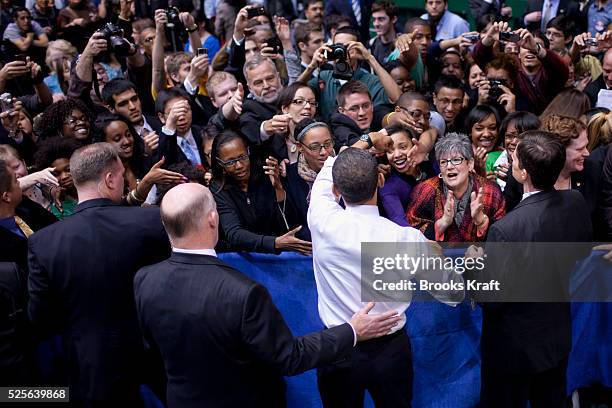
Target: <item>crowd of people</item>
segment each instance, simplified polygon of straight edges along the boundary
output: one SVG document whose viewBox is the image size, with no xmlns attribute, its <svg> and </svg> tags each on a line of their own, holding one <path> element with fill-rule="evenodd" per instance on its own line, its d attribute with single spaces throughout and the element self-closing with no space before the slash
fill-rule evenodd
<svg viewBox="0 0 612 408">
<path fill-rule="evenodd" d="M 170 406 L 282 406 L 282 388 L 258 389 L 276 374 L 294 374 L 320 365 L 319 389 L 325 406 L 359 406 L 367 388 L 378 406 L 410 406 L 410 346 L 403 330 L 405 308 L 390 304 L 362 305 L 359 296 L 359 242 L 366 240 L 462 242 L 509 241 L 612 241 L 612 48 L 612 1 L 529 0 L 526 10 L 517 10 L 498 0 L 469 0 L 469 10 L 450 12 L 447 0 L 425 0 L 421 11 L 411 17 L 390 0 L 267 0 L 262 4 L 240 0 L 118 0 L 1 0 L 0 139 L 0 252 L 8 321 L 0 353 L 1 385 L 35 385 L 42 378 L 33 361 L 35 345 L 51 333 L 62 333 L 71 395 L 86 406 L 112 406 L 120 400 L 139 405 L 138 384 L 149 381 Z M 238 251 L 278 254 L 289 251 L 313 257 L 321 318 L 328 330 L 294 340 L 263 287 L 247 283 L 219 261 L 196 262 L 188 256 Z M 538 325 L 543 340 L 535 345 L 503 339 L 508 347 L 528 348 L 547 357 L 509 374 L 498 370 L 508 362 L 483 363 L 482 403 L 497 407 L 504 398 L 510 408 L 530 399 L 533 406 L 562 406 L 564 396 L 569 310 L 533 308 L 533 319 L 563 315 L 548 332 Z M 232 313 L 231 326 L 191 333 L 188 316 L 204 308 Z M 244 383 L 239 392 L 189 365 L 206 365 L 208 358 Z M 183 276 L 176 283 L 163 274 L 190 274 L 187 265 L 205 265 L 232 278 L 214 275 L 209 282 Z M 205 347 L 186 341 L 178 348 L 177 339 L 196 335 L 212 338 Z M 357 343 L 348 366 L 333 362 L 353 346 Z M 395 364 L 382 350 L 388 347 L 409 362 Z M 500 311 L 483 308 L 485 321 L 497 321 Z M 189 376 L 206 379 L 207 386 L 196 392 Z M 201 319 L 214 321 L 216 314 L 208 310 Z M 546 222 L 564 225 L 564 229 L 551 228 Z M 179 355 L 182 349 L 202 355 Z M 154 375 L 165 372 L 167 383 Z M 375 383 L 370 379 L 387 370 Z"/>
</svg>

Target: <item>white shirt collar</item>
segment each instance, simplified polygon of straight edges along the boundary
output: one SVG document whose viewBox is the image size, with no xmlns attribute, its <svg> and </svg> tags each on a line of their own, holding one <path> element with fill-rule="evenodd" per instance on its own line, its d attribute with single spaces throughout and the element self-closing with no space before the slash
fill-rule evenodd
<svg viewBox="0 0 612 408">
<path fill-rule="evenodd" d="M 173 252 L 178 253 L 188 254 L 205 255 L 216 257 L 217 257 L 217 254 L 215 250 L 210 248 L 206 249 L 189 249 L 173 248 Z"/>
<path fill-rule="evenodd" d="M 530 192 L 526 193 L 523 193 L 521 201 L 522 201 L 529 197 L 530 196 L 534 195 L 540 192 L 541 192 L 541 190 L 538 190 Z"/>
<path fill-rule="evenodd" d="M 380 217 L 379 208 L 375 205 L 346 205 L 346 211 L 349 212 L 355 213 L 359 215 L 372 216 L 376 217 Z"/>
</svg>

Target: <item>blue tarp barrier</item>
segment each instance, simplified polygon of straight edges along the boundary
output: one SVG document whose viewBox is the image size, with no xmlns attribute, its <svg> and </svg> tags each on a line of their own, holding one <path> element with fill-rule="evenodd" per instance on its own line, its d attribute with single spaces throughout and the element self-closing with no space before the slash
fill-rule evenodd
<svg viewBox="0 0 612 408">
<path fill-rule="evenodd" d="M 413 391 L 413 408 L 460 408 L 475 407 L 479 398 L 480 376 L 480 356 L 479 347 L 482 317 L 480 307 L 473 308 L 467 301 L 454 308 L 438 302 L 413 302 L 407 310 L 407 322 L 406 329 L 412 343 L 414 376 Z M 228 253 L 219 255 L 221 259 L 265 286 L 294 334 L 298 336 L 323 329 L 323 325 L 319 318 L 317 306 L 317 295 L 311 258 L 295 254 L 269 255 L 245 253 Z M 568 366 L 568 395 L 577 388 L 599 383 L 612 388 L 612 303 L 574 303 L 572 307 L 573 327 L 573 347 Z M 316 370 L 311 370 L 301 375 L 287 378 L 287 399 L 290 408 L 311 408 L 322 407 L 316 383 Z M 597 291 L 601 294 L 602 284 L 607 289 L 612 281 L 611 265 L 602 262 L 600 253 L 594 253 L 578 269 L 573 289 L 582 291 Z M 58 365 L 61 355 L 59 338 L 55 337 L 43 343 L 39 349 L 39 357 L 43 371 Z M 143 386 L 142 394 L 148 408 L 164 408 L 151 391 Z M 369 399 L 364 406 L 373 407 Z"/>
</svg>

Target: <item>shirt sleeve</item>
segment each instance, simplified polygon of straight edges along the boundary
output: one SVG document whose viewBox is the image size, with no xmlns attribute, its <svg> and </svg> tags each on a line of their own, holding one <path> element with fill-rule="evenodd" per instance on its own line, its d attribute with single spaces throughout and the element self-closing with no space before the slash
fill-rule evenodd
<svg viewBox="0 0 612 408">
<path fill-rule="evenodd" d="M 332 169 L 335 161 L 335 157 L 328 157 L 316 178 L 311 190 L 311 198 L 307 216 L 309 228 L 312 232 L 321 230 L 324 225 L 326 225 L 326 220 L 338 211 L 342 211 L 342 207 L 338 203 L 332 189 L 333 184 Z"/>
</svg>

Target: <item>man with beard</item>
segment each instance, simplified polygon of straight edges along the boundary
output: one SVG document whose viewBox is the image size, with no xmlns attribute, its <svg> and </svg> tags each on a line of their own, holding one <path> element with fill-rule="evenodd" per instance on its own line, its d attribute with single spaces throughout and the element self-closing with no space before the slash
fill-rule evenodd
<svg viewBox="0 0 612 408">
<path fill-rule="evenodd" d="M 277 110 L 276 103 L 283 87 L 275 64 L 269 59 L 256 54 L 244 64 L 244 73 L 250 93 L 249 97 L 244 101 L 242 114 L 240 118 L 240 129 L 251 145 L 259 145 L 270 138 L 275 133 L 286 133 L 288 128 L 290 119 L 289 115 L 276 115 Z"/>
</svg>

